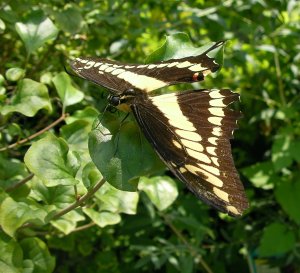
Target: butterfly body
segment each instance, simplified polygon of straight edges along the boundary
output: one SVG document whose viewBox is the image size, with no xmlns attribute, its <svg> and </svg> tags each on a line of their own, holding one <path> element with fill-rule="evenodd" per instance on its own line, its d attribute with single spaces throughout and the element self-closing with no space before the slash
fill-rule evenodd
<svg viewBox="0 0 300 273">
<path fill-rule="evenodd" d="M 219 42 L 199 56 L 194 56 L 178 59 L 173 59 L 146 65 L 126 64 L 105 59 L 89 58 L 78 58 L 72 64 L 73 70 L 82 77 L 108 88 L 111 94 L 108 99 L 109 103 L 121 110 L 132 111 L 142 131 L 157 153 L 176 177 L 183 181 L 186 185 L 197 197 L 221 211 L 233 216 L 241 215 L 248 205 L 243 186 L 234 165 L 231 153 L 230 140 L 233 136 L 233 132 L 237 127 L 237 121 L 241 116 L 240 112 L 229 109 L 228 105 L 239 100 L 239 95 L 227 89 L 197 90 L 190 90 L 182 92 L 151 96 L 151 91 L 172 84 L 183 82 L 193 82 L 201 80 L 208 74 L 216 71 L 220 66 L 206 54 L 212 50 L 219 47 L 224 43 Z"/>
</svg>

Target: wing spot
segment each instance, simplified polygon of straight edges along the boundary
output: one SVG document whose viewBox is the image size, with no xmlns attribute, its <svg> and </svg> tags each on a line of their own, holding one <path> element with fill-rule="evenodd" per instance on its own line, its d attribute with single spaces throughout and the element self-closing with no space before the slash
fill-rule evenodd
<svg viewBox="0 0 300 273">
<path fill-rule="evenodd" d="M 201 64 L 197 64 L 195 65 L 194 65 L 190 67 L 189 66 L 189 70 L 193 71 L 194 72 L 200 71 L 203 70 L 207 70 L 207 68 L 206 67 L 202 67 L 202 65 Z"/>
<path fill-rule="evenodd" d="M 216 151 L 216 147 L 207 147 L 206 149 L 208 153 L 213 155 L 217 156 Z"/>
<path fill-rule="evenodd" d="M 100 70 L 104 70 L 108 68 L 109 66 L 106 64 L 104 64 L 100 66 L 99 69 Z"/>
<path fill-rule="evenodd" d="M 151 64 L 146 68 L 151 69 L 152 69 L 156 67 L 156 65 L 152 64 Z"/>
<path fill-rule="evenodd" d="M 209 137 L 208 140 L 211 144 L 216 145 L 217 145 L 217 142 L 218 138 L 214 137 Z"/>
<path fill-rule="evenodd" d="M 212 134 L 216 136 L 221 136 L 222 135 L 222 131 L 220 127 L 214 127 L 212 131 Z"/>
<path fill-rule="evenodd" d="M 158 68 L 160 68 L 168 66 L 168 63 L 164 63 L 157 65 Z"/>
<path fill-rule="evenodd" d="M 116 69 L 110 73 L 113 75 L 117 75 L 124 72 L 126 70 L 122 69 Z"/>
<path fill-rule="evenodd" d="M 210 92 L 209 91 L 209 96 L 214 99 L 224 98 L 225 96 L 220 93 L 220 90 L 214 89 Z"/>
<path fill-rule="evenodd" d="M 211 157 L 212 162 L 217 166 L 219 167 L 219 165 L 218 158 L 216 157 Z"/>
<path fill-rule="evenodd" d="M 207 164 L 211 163 L 211 160 L 210 159 L 206 154 L 195 151 L 188 148 L 186 150 L 189 155 L 196 159 L 205 163 L 209 163 Z"/>
<path fill-rule="evenodd" d="M 229 196 L 227 192 L 226 194 L 226 192 L 215 187 L 213 187 L 213 191 L 218 197 L 226 202 L 229 202 Z"/>
<path fill-rule="evenodd" d="M 234 214 L 239 215 L 241 214 L 237 209 L 236 207 L 232 206 L 228 206 L 226 207 L 228 211 Z"/>
<path fill-rule="evenodd" d="M 193 65 L 193 64 L 188 61 L 186 61 L 181 63 L 180 63 L 175 67 L 180 68 L 185 68 L 190 66 Z"/>
<path fill-rule="evenodd" d="M 187 131 L 178 129 L 175 130 L 176 134 L 177 134 L 181 137 L 185 139 L 195 141 L 195 142 L 197 141 L 201 141 L 202 139 L 202 138 L 198 133 L 194 132 Z"/>
<path fill-rule="evenodd" d="M 180 149 L 182 149 L 182 147 L 179 142 L 178 142 L 175 140 L 172 141 L 175 146 Z"/>
<path fill-rule="evenodd" d="M 81 59 L 80 62 L 84 64 L 88 62 L 88 60 Z"/>
<path fill-rule="evenodd" d="M 136 66 L 132 65 L 127 65 L 124 67 L 128 69 L 129 68 L 134 68 Z M 118 66 L 121 67 L 123 66 Z"/>
<path fill-rule="evenodd" d="M 224 118 L 218 117 L 209 117 L 208 120 L 211 124 L 218 125 L 222 125 L 222 119 Z"/>
<path fill-rule="evenodd" d="M 98 62 L 94 64 L 95 69 L 96 68 L 101 65 L 103 64 L 100 62 Z"/>
<path fill-rule="evenodd" d="M 177 65 L 179 63 L 177 62 L 172 62 L 174 63 L 170 63 L 166 66 L 169 67 L 173 67 Z"/>
<path fill-rule="evenodd" d="M 200 143 L 184 139 L 181 139 L 182 144 L 186 147 L 197 151 L 201 152 L 205 149 L 203 147 Z"/>
<path fill-rule="evenodd" d="M 219 178 L 204 170 L 192 165 L 185 165 L 185 168 L 192 173 L 196 175 L 202 174 L 206 177 L 205 180 L 213 185 L 218 187 L 222 187 L 223 185 L 223 183 Z"/>
<path fill-rule="evenodd" d="M 213 115 L 222 117 L 226 115 L 225 114 L 223 108 L 215 107 L 211 108 L 208 108 L 209 112 Z"/>
<path fill-rule="evenodd" d="M 181 173 L 184 173 L 188 171 L 186 168 L 182 167 L 180 167 L 179 170 Z"/>
<path fill-rule="evenodd" d="M 116 69 L 113 67 L 107 67 L 109 68 L 105 69 L 105 72 L 111 72 Z"/>
<path fill-rule="evenodd" d="M 203 169 L 206 170 L 211 173 L 215 175 L 220 176 L 220 172 L 219 169 L 212 166 L 206 165 L 200 163 L 196 164 Z"/>
<path fill-rule="evenodd" d="M 138 65 L 137 68 L 144 68 L 148 66 L 149 65 Z"/>
<path fill-rule="evenodd" d="M 210 106 L 217 107 L 224 107 L 227 105 L 225 104 L 224 103 L 222 98 L 217 98 L 219 99 L 211 99 L 209 102 Z"/>
<path fill-rule="evenodd" d="M 84 69 L 89 69 L 96 63 L 93 61 L 89 61 L 84 67 Z"/>
</svg>

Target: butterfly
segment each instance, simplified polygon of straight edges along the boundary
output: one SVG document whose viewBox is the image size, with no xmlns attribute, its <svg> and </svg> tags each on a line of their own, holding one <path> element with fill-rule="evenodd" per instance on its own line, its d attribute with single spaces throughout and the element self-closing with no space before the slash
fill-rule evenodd
<svg viewBox="0 0 300 273">
<path fill-rule="evenodd" d="M 232 158 L 230 141 L 237 126 L 237 122 L 242 114 L 227 107 L 232 103 L 239 100 L 239 95 L 228 89 L 212 89 L 190 90 L 153 96 L 152 91 L 166 86 L 181 83 L 190 83 L 203 80 L 205 76 L 218 70 L 219 66 L 214 59 L 208 56 L 211 51 L 223 46 L 224 42 L 220 40 L 200 55 L 168 60 L 149 64 L 129 64 L 102 58 L 86 57 L 77 58 L 71 62 L 71 67 L 77 75 L 109 89 L 110 93 L 108 100 L 110 104 L 122 110 L 133 112 L 137 122 L 145 136 L 162 160 L 177 178 L 183 182 L 197 197 L 220 211 L 232 216 L 239 216 L 249 207 L 245 192 Z"/>
</svg>

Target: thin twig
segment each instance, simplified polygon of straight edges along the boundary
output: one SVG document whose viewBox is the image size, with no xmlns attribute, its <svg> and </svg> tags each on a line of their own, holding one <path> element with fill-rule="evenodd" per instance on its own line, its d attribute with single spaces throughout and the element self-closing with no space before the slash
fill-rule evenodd
<svg viewBox="0 0 300 273">
<path fill-rule="evenodd" d="M 0 148 L 0 152 L 3 151 L 7 151 L 5 150 L 11 149 L 17 146 L 27 142 L 49 130 L 50 129 L 54 127 L 59 123 L 64 120 L 67 116 L 67 114 L 63 114 L 62 116 L 52 123 L 46 127 L 30 136 L 14 143 L 9 145 L 5 147 Z"/>
<path fill-rule="evenodd" d="M 104 178 L 102 178 L 95 186 L 84 195 L 69 206 L 63 209 L 54 215 L 51 220 L 57 219 L 58 218 L 65 214 L 66 214 L 72 210 L 79 206 L 89 198 L 98 190 L 99 190 L 102 185 L 106 182 Z"/>
<path fill-rule="evenodd" d="M 83 226 L 78 227 L 71 231 L 71 233 L 72 233 L 84 230 L 96 225 L 94 222 L 91 222 L 85 225 L 81 225 Z"/>
<path fill-rule="evenodd" d="M 10 192 L 18 188 L 23 185 L 30 180 L 31 180 L 34 175 L 34 174 L 31 173 L 31 174 L 26 177 L 25 178 L 21 180 L 17 183 L 11 186 L 7 187 L 5 191 L 8 192 Z"/>
<path fill-rule="evenodd" d="M 197 252 L 194 248 L 195 247 L 191 246 L 187 240 L 183 235 L 173 224 L 167 216 L 163 214 L 160 214 L 163 218 L 165 222 L 171 229 L 176 235 L 179 239 L 190 251 L 195 258 L 199 259 L 199 262 L 203 268 L 204 268 L 207 273 L 213 273 L 212 269 L 209 266 Z"/>
</svg>

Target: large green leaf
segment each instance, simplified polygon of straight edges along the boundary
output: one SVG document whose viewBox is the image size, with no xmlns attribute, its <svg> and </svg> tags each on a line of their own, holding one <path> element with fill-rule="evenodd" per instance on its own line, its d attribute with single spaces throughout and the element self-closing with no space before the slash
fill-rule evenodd
<svg viewBox="0 0 300 273">
<path fill-rule="evenodd" d="M 154 152 L 152 148 L 142 135 L 141 131 L 133 121 L 127 120 L 120 125 L 120 121 L 122 117 L 117 118 L 117 115 L 112 115 L 106 112 L 101 121 L 99 120 L 96 127 L 91 133 L 89 139 L 89 149 L 91 157 L 93 161 L 105 179 L 107 181 L 116 188 L 121 190 L 134 191 L 136 190 L 138 182 L 140 176 L 151 174 L 151 173 L 161 171 L 163 165 Z"/>
<path fill-rule="evenodd" d="M 38 178 L 44 182 L 46 186 L 69 185 L 74 185 L 78 183 L 78 180 L 75 179 L 76 174 L 80 166 L 80 161 L 77 153 L 73 152 L 70 152 L 67 143 L 63 139 L 55 137 L 52 133 L 48 133 L 45 137 L 34 143 L 29 149 L 25 155 L 24 160 L 25 163 L 32 173 L 34 173 Z"/>
<path fill-rule="evenodd" d="M 73 210 L 62 216 L 58 219 L 56 220 L 52 220 L 51 223 L 52 225 L 65 234 L 69 234 L 70 233 L 77 227 L 77 223 L 81 221 L 85 220 L 85 217 L 80 213 L 74 210 Z"/>
<path fill-rule="evenodd" d="M 206 45 L 199 48 L 194 47 L 188 35 L 184 33 L 174 33 L 176 34 L 166 36 L 166 40 L 162 46 L 151 54 L 146 58 L 146 63 L 156 62 L 161 61 L 178 58 L 183 58 L 189 56 L 195 56 L 199 55 L 203 53 L 215 43 L 210 43 Z M 209 54 L 209 57 L 215 58 L 220 51 L 222 47 L 211 51 Z M 222 60 L 217 63 L 222 64 Z"/>
<path fill-rule="evenodd" d="M 72 34 L 75 34 L 80 31 L 81 26 L 82 28 L 83 23 L 83 19 L 79 10 L 74 6 L 68 5 L 62 10 L 57 11 L 54 13 L 55 19 L 58 24 L 59 28 L 66 32 L 68 32 Z"/>
<path fill-rule="evenodd" d="M 42 46 L 48 41 L 55 39 L 57 35 L 58 30 L 50 19 L 44 15 L 42 11 L 38 10 L 39 11 L 34 11 L 29 14 L 27 18 L 22 22 L 17 22 L 15 25 L 16 30 L 23 41 L 27 50 L 28 54 L 32 53 Z"/>
<path fill-rule="evenodd" d="M 17 273 L 21 272 L 23 259 L 22 250 L 18 243 L 13 239 L 9 237 L 3 233 L 0 233 L 0 266 L 1 272 L 10 273 Z"/>
<path fill-rule="evenodd" d="M 30 79 L 26 79 L 19 81 L 17 90 L 15 95 L 11 99 L 11 103 L 8 105 L 4 105 L 1 110 L 1 114 L 5 115 L 12 112 L 18 112 L 26 116 L 32 117 L 41 109 L 45 109 L 50 112 L 52 108 L 49 97 L 47 88 L 44 84 L 34 81 Z"/>
<path fill-rule="evenodd" d="M 51 256 L 46 244 L 43 241 L 36 237 L 31 237 L 33 238 L 26 238 L 21 241 L 20 244 L 23 250 L 24 256 L 24 262 L 29 261 L 33 267 L 31 272 L 34 273 L 52 273 L 54 269 L 55 265 L 55 258 Z"/>
<path fill-rule="evenodd" d="M 41 225 L 45 223 L 45 219 L 47 215 L 47 211 L 41 206 L 35 203 L 30 201 L 22 202 L 17 202 L 13 199 L 7 196 L 1 204 L 0 211 L 0 224 L 2 228 L 8 235 L 13 236 L 18 228 L 22 226 L 25 223 L 29 222 Z"/>
<path fill-rule="evenodd" d="M 118 224 L 121 220 L 121 219 L 120 215 L 115 213 L 104 211 L 99 212 L 91 208 L 83 208 L 83 212 L 89 216 L 93 221 L 95 223 L 102 228 L 108 225 L 113 225 Z"/>
<path fill-rule="evenodd" d="M 71 105 L 75 104 L 79 102 L 83 99 L 84 96 L 82 92 L 77 89 L 73 86 L 70 78 L 68 74 L 64 72 L 60 72 L 62 73 L 57 74 L 52 80 L 57 90 L 58 94 L 61 99 L 63 103 L 64 108 Z"/>
<path fill-rule="evenodd" d="M 137 192 L 128 192 L 119 190 L 110 185 L 111 184 L 105 183 L 95 195 L 101 211 L 108 211 L 112 212 L 117 213 L 136 214 L 137 209 L 137 205 L 139 198 L 139 196 Z"/>
<path fill-rule="evenodd" d="M 176 184 L 170 177 L 164 176 L 157 176 L 151 178 L 141 177 L 138 187 L 140 191 L 141 190 L 145 192 L 151 201 L 157 208 L 160 211 L 165 209 L 171 205 L 176 199 L 178 195 L 178 192 Z"/>
<path fill-rule="evenodd" d="M 283 181 L 280 185 L 276 187 L 275 192 L 275 196 L 277 200 L 283 209 L 290 217 L 292 219 L 299 224 L 300 224 L 300 211 L 299 207 L 300 193 L 300 187 L 299 174 L 297 180 L 292 182 L 288 180 L 287 181 Z"/>
<path fill-rule="evenodd" d="M 259 255 L 264 257 L 265 256 L 272 256 L 282 254 L 292 250 L 295 246 L 296 240 L 294 233 L 290 230 L 289 229 L 288 225 L 285 225 L 281 223 L 280 223 L 275 222 L 265 227 L 260 243 L 259 250 Z"/>
<path fill-rule="evenodd" d="M 293 160 L 292 151 L 294 149 L 292 145 L 291 146 L 292 141 L 292 137 L 288 134 L 284 134 L 276 137 L 272 147 L 272 161 L 274 165 L 275 170 L 279 171 L 280 170 L 284 168 L 288 167 L 292 164 Z"/>
</svg>

